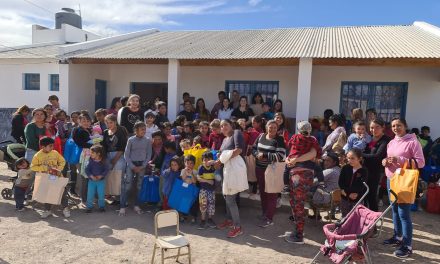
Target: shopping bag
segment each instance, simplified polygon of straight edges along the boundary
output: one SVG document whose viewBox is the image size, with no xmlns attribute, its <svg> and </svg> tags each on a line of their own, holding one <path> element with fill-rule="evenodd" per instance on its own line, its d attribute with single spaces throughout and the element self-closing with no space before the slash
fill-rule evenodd
<svg viewBox="0 0 440 264">
<path fill-rule="evenodd" d="M 197 198 L 198 200 L 199 188 L 193 184 L 188 184 L 184 182 L 180 179 L 175 179 L 170 195 L 168 199 L 168 206 L 182 213 L 189 214 L 190 209 Z"/>
<path fill-rule="evenodd" d="M 245 156 L 245 160 L 247 171 L 247 178 L 249 182 L 257 182 L 256 171 L 255 173 L 256 164 L 255 157 L 252 155 L 248 155 L 250 156 Z"/>
<path fill-rule="evenodd" d="M 436 164 L 432 157 L 425 160 L 427 161 L 426 162 L 425 166 L 422 170 L 422 174 L 421 177 L 424 181 L 428 183 L 432 182 L 436 182 L 439 180 L 440 166 Z"/>
<path fill-rule="evenodd" d="M 106 178 L 106 183 L 105 194 L 108 195 L 120 195 L 121 191 L 121 184 L 122 174 L 122 170 L 111 170 L 108 174 Z"/>
<path fill-rule="evenodd" d="M 68 183 L 68 179 L 63 177 L 56 176 L 45 173 L 36 173 L 34 184 L 33 194 L 32 195 L 32 199 L 40 203 L 45 203 L 50 204 L 57 205 L 61 204 L 62 195 Z"/>
<path fill-rule="evenodd" d="M 405 162 L 402 168 L 397 169 L 390 181 L 390 189 L 394 191 L 397 195 L 397 203 L 409 204 L 413 204 L 415 200 L 416 196 L 418 182 L 419 176 L 419 171 L 416 166 L 415 161 L 411 159 L 410 162 L 411 164 L 409 169 L 408 166 L 408 162 Z M 394 195 L 390 195 L 391 202 L 395 201 Z"/>
<path fill-rule="evenodd" d="M 69 138 L 66 142 L 64 148 L 64 157 L 67 163 L 72 164 L 78 164 L 79 162 L 82 151 L 82 148 L 81 148 L 76 144 L 72 138 Z"/>
<path fill-rule="evenodd" d="M 156 203 L 160 201 L 160 195 L 159 188 L 160 178 L 156 176 L 152 175 L 145 175 L 143 178 L 141 189 L 138 196 L 138 201 L 141 203 L 149 202 L 152 203 Z"/>
<path fill-rule="evenodd" d="M 440 186 L 436 185 L 430 185 L 428 188 L 426 196 L 427 198 L 426 211 L 430 213 L 440 214 Z"/>
<path fill-rule="evenodd" d="M 277 157 L 277 160 L 274 162 L 268 165 L 265 171 L 265 192 L 268 193 L 281 193 L 284 187 L 284 178 L 285 162 L 279 162 Z"/>
<path fill-rule="evenodd" d="M 209 151 L 209 149 L 201 147 L 200 143 L 199 145 L 198 143 L 197 145 L 191 148 L 187 153 L 193 155 L 195 158 L 196 159 L 194 168 L 196 168 L 198 169 L 201 164 L 202 166 L 202 155 L 207 151 Z"/>
</svg>

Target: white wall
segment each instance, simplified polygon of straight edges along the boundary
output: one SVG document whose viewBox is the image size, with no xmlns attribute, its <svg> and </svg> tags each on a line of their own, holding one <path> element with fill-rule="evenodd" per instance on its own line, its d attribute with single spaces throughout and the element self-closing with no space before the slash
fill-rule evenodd
<svg viewBox="0 0 440 264">
<path fill-rule="evenodd" d="M 225 90 L 225 80 L 241 80 L 264 81 L 279 81 L 279 98 L 283 100 L 283 106 L 285 114 L 289 117 L 294 117 L 296 112 L 296 98 L 298 81 L 298 67 L 291 66 L 269 67 L 219 67 L 213 66 L 209 67 L 199 66 L 181 66 L 181 92 L 188 92 L 197 99 L 200 97 L 204 98 L 205 102 L 210 110 L 213 106 L 218 101 L 217 92 Z"/>
<path fill-rule="evenodd" d="M 59 74 L 59 67 L 58 63 L 49 63 L 44 61 L 34 60 L 1 60 L 0 65 L 0 108 L 16 108 L 24 104 L 25 104 L 32 108 L 42 107 L 49 102 L 47 100 L 50 95 L 54 94 L 58 96 L 62 105 L 67 103 L 67 94 L 65 90 L 60 89 L 60 91 L 49 91 L 49 74 Z M 40 73 L 40 90 L 24 90 L 23 83 L 24 73 Z"/>
<path fill-rule="evenodd" d="M 406 118 L 410 127 L 419 127 L 426 125 L 431 126 L 431 133 L 436 137 L 440 136 L 440 122 L 438 122 L 438 104 L 440 100 L 440 68 L 404 67 L 347 67 L 325 66 L 314 66 L 312 76 L 311 106 L 310 113 L 311 116 L 322 116 L 325 109 L 329 108 L 339 113 L 341 85 L 342 81 L 392 82 L 408 82 L 408 90 L 406 114 Z"/>
</svg>

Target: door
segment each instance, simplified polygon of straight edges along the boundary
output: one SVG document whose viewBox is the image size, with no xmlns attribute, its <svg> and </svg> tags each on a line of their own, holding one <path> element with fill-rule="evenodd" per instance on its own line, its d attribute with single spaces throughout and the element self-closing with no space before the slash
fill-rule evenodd
<svg viewBox="0 0 440 264">
<path fill-rule="evenodd" d="M 96 79 L 95 82 L 95 110 L 99 109 L 100 108 L 106 109 L 107 95 L 107 82 L 103 80 L 100 80 Z"/>
<path fill-rule="evenodd" d="M 168 85 L 167 83 L 133 82 L 131 83 L 130 92 L 132 94 L 136 94 L 140 96 L 140 105 L 146 109 L 150 108 L 154 110 L 154 104 L 156 97 L 160 97 L 161 101 L 167 102 L 168 89 Z"/>
</svg>

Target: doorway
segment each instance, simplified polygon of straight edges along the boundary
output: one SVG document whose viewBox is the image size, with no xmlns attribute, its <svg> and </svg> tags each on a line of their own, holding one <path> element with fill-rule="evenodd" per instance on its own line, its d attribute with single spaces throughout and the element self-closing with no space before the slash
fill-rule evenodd
<svg viewBox="0 0 440 264">
<path fill-rule="evenodd" d="M 154 109 L 154 104 L 156 97 L 160 97 L 161 101 L 167 102 L 168 90 L 168 83 L 161 83 L 141 82 L 131 82 L 130 87 L 130 94 L 136 94 L 140 96 L 140 103 L 143 108 L 147 109 L 151 108 Z"/>
<path fill-rule="evenodd" d="M 95 110 L 99 109 L 100 108 L 106 109 L 107 95 L 107 82 L 104 80 L 95 79 Z"/>
</svg>

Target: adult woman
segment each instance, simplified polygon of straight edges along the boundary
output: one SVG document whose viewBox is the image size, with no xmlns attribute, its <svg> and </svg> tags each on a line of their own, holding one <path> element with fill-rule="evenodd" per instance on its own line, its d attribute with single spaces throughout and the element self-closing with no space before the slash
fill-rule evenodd
<svg viewBox="0 0 440 264">
<path fill-rule="evenodd" d="M 278 99 L 276 100 L 275 101 L 273 105 L 273 113 L 283 112 L 283 104 L 282 100 Z"/>
<path fill-rule="evenodd" d="M 228 150 L 232 150 L 233 151 L 231 159 L 244 154 L 245 146 L 243 135 L 241 131 L 237 129 L 234 130 L 232 122 L 227 119 L 221 121 L 221 131 L 225 137 L 222 144 L 220 148 L 220 152 Z M 240 218 L 237 203 L 236 198 L 239 193 L 231 195 L 225 195 L 227 216 L 228 219 L 218 226 L 221 229 L 228 227 L 233 227 L 228 233 L 228 237 L 232 238 L 243 234 L 240 222 Z M 218 159 L 215 165 L 216 169 L 219 169 L 222 165 L 220 160 Z"/>
<path fill-rule="evenodd" d="M 267 193 L 265 190 L 265 171 L 268 166 L 269 165 L 274 162 L 283 161 L 286 155 L 286 150 L 283 138 L 277 134 L 278 129 L 278 125 L 275 120 L 270 120 L 266 125 L 266 129 L 267 133 L 262 134 L 258 139 L 253 146 L 252 153 L 256 159 L 256 166 L 255 171 L 260 192 L 261 202 L 263 213 L 262 223 L 258 226 L 263 227 L 267 227 L 273 224 L 273 217 L 275 213 L 277 203 L 278 193 Z"/>
<path fill-rule="evenodd" d="M 262 95 L 258 92 L 253 95 L 251 103 L 252 103 L 251 106 L 250 106 L 256 116 L 261 115 L 263 112 L 263 105 L 264 101 Z"/>
<path fill-rule="evenodd" d="M 119 125 L 125 127 L 130 135 L 134 134 L 133 129 L 134 124 L 138 121 L 144 121 L 144 114 L 140 107 L 140 106 L 139 102 L 140 98 L 138 95 L 134 94 L 129 97 L 127 102 L 128 106 L 123 107 L 118 111 L 118 115 L 117 119 Z"/>
<path fill-rule="evenodd" d="M 23 144 L 26 142 L 24 133 L 24 129 L 25 127 L 28 123 L 27 116 L 30 112 L 30 108 L 26 105 L 24 105 L 19 108 L 16 111 L 13 115 L 12 121 L 12 125 L 11 136 L 15 139 L 17 143 Z"/>
<path fill-rule="evenodd" d="M 327 138 L 324 146 L 322 149 L 324 153 L 331 151 L 335 151 L 334 152 L 342 150 L 343 147 L 346 143 L 347 139 L 346 132 L 344 126 L 344 122 L 340 115 L 332 115 L 329 119 L 329 124 L 331 129 L 333 130 Z"/>
<path fill-rule="evenodd" d="M 117 115 L 118 111 L 122 108 L 121 97 L 114 97 L 112 100 L 110 107 L 107 111 L 107 114 L 112 114 Z"/>
<path fill-rule="evenodd" d="M 387 150 L 387 157 L 382 160 L 382 164 L 385 168 L 385 173 L 388 178 L 387 182 L 388 190 L 390 185 L 390 178 L 394 175 L 395 171 L 403 166 L 405 162 L 411 163 L 409 159 L 415 159 L 417 163 L 418 168 L 423 168 L 425 164 L 422 148 L 415 134 L 406 134 L 407 126 L 406 120 L 402 118 L 394 118 L 391 123 L 392 128 L 395 138 L 388 143 Z M 396 246 L 401 246 L 394 253 L 396 256 L 404 258 L 410 256 L 412 253 L 412 236 L 413 230 L 410 212 L 410 208 L 411 204 L 395 203 L 392 207 L 393 220 L 394 226 L 394 234 L 392 238 L 384 241 L 384 244 Z"/>
<path fill-rule="evenodd" d="M 33 156 L 39 151 L 39 141 L 40 137 L 47 136 L 47 131 L 46 124 L 47 114 L 43 108 L 37 108 L 32 111 L 32 122 L 26 125 L 24 132 L 26 144 L 26 150 L 25 157 L 31 164 Z"/>
<path fill-rule="evenodd" d="M 285 126 L 286 120 L 284 114 L 280 112 L 279 112 L 275 114 L 274 119 L 278 125 L 278 135 L 282 136 L 284 140 L 285 144 L 286 147 L 289 140 L 289 133 L 287 129 L 286 128 L 286 124 Z"/>
<path fill-rule="evenodd" d="M 48 135 L 53 136 L 55 136 L 57 131 L 55 125 L 55 124 L 57 121 L 56 117 L 55 119 L 53 108 L 51 104 L 48 104 L 44 106 L 44 110 L 47 114 L 46 122 L 46 126 L 48 130 Z"/>
<path fill-rule="evenodd" d="M 254 116 L 254 113 L 248 104 L 247 97 L 245 96 L 241 96 L 240 99 L 239 103 L 239 107 L 238 107 L 232 112 L 231 116 L 236 118 L 237 120 L 242 118 L 245 119 L 248 124 L 249 120 L 249 117 Z"/>
<path fill-rule="evenodd" d="M 223 120 L 232 118 L 231 117 L 231 115 L 234 110 L 230 105 L 231 105 L 230 100 L 229 98 L 224 98 L 222 102 L 223 104 L 222 108 L 218 111 L 218 119 Z"/>
<path fill-rule="evenodd" d="M 199 117 L 195 119 L 199 119 L 202 121 L 207 121 L 209 122 L 211 120 L 210 113 L 206 107 L 205 102 L 203 98 L 199 98 L 196 103 L 196 108 L 195 112 L 197 116 Z"/>
<path fill-rule="evenodd" d="M 368 207 L 374 211 L 378 211 L 377 191 L 378 189 L 380 180 L 384 173 L 384 169 L 381 165 L 382 160 L 386 157 L 387 145 L 390 140 L 390 138 L 384 134 L 385 124 L 383 120 L 379 119 L 373 119 L 370 123 L 370 132 L 372 135 L 372 140 L 367 146 L 363 154 L 364 161 L 364 165 L 368 170 L 368 174 L 367 183 L 369 187 L 369 192 L 367 198 Z"/>
</svg>

